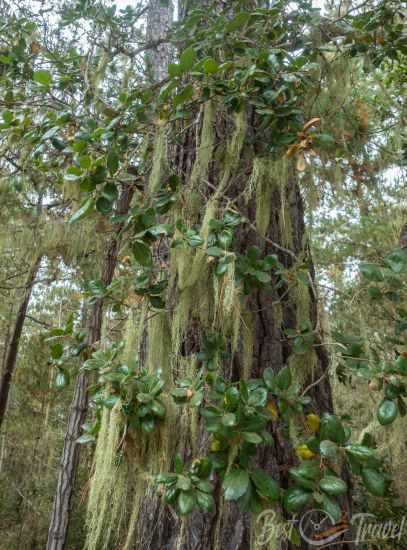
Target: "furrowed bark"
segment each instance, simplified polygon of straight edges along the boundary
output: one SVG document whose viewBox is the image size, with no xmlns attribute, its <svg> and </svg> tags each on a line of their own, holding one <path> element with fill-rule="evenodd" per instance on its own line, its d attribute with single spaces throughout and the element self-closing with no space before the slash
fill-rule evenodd
<svg viewBox="0 0 407 550">
<path fill-rule="evenodd" d="M 81 432 L 81 427 L 85 420 L 88 406 L 87 383 L 87 377 L 85 372 L 81 371 L 76 380 L 74 394 L 70 410 L 60 465 L 47 543 L 47 550 L 64 550 L 66 543 L 70 518 L 70 505 L 74 487 L 79 458 L 80 445 L 76 442 Z M 104 285 L 108 286 L 112 281 L 115 268 L 117 263 L 121 233 L 124 224 L 122 222 L 115 225 L 113 236 L 108 246 L 103 266 L 101 279 Z M 90 348 L 100 340 L 103 315 L 103 299 L 99 299 L 94 305 L 90 317 L 87 342 Z M 117 215 L 125 215 L 129 210 L 134 190 L 130 185 L 123 189 L 117 210 Z"/>
</svg>

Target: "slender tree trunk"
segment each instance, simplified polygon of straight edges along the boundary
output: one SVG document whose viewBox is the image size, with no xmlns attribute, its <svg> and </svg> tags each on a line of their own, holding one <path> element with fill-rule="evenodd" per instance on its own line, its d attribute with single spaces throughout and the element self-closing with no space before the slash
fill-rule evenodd
<svg viewBox="0 0 407 550">
<path fill-rule="evenodd" d="M 5 417 L 11 383 L 16 364 L 21 336 L 31 295 L 35 280 L 37 274 L 41 263 L 42 255 L 39 255 L 36 259 L 29 273 L 25 288 L 24 296 L 18 311 L 12 333 L 6 353 L 0 386 L 0 431 Z"/>
<path fill-rule="evenodd" d="M 150 64 L 151 78 L 154 82 L 158 82 L 166 78 L 168 65 L 171 59 L 171 49 L 168 42 L 159 42 L 164 39 L 170 28 L 173 20 L 173 14 L 174 10 L 172 0 L 168 0 L 168 2 L 163 2 L 159 0 L 150 0 L 147 16 L 147 42 L 158 43 L 151 51 Z"/>
<path fill-rule="evenodd" d="M 81 432 L 81 427 L 86 418 L 88 402 L 87 389 L 87 377 L 85 372 L 81 371 L 76 380 L 74 394 L 71 406 L 59 470 L 57 485 L 54 500 L 51 521 L 48 535 L 47 550 L 62 550 L 66 544 L 70 515 L 70 505 L 78 466 L 80 445 L 76 442 Z M 102 281 L 106 287 L 111 284 L 118 257 L 121 231 L 124 223 L 118 223 L 114 229 L 114 234 L 108 246 L 102 270 Z M 99 299 L 94 305 L 90 318 L 88 337 L 88 344 L 90 348 L 100 340 L 103 315 L 103 300 Z M 117 215 L 125 215 L 129 209 L 133 194 L 133 187 L 124 187 L 117 209 Z"/>
</svg>

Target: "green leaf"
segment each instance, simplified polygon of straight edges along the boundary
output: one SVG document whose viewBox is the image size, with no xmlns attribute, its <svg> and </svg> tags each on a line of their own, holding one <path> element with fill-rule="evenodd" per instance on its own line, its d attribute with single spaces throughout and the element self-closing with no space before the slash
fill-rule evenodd
<svg viewBox="0 0 407 550">
<path fill-rule="evenodd" d="M 278 500 L 280 494 L 280 490 L 279 485 L 272 477 L 263 470 L 258 468 L 251 474 L 251 478 L 253 482 L 257 489 L 257 492 L 262 496 L 273 501 Z"/>
<path fill-rule="evenodd" d="M 362 479 L 365 486 L 369 492 L 376 496 L 380 496 L 381 497 L 385 496 L 386 490 L 386 480 L 384 476 L 379 472 L 371 468 L 363 468 L 362 473 Z"/>
<path fill-rule="evenodd" d="M 217 247 L 208 247 L 206 251 L 207 255 L 209 256 L 216 257 L 220 257 L 224 256 L 225 252 L 221 248 Z"/>
<path fill-rule="evenodd" d="M 246 492 L 248 488 L 249 484 L 249 476 L 246 470 L 240 469 L 235 469 L 228 473 L 225 477 L 223 483 L 224 495 L 226 500 L 236 500 L 243 496 Z"/>
<path fill-rule="evenodd" d="M 384 279 L 383 275 L 382 270 L 380 267 L 375 264 L 366 264 L 368 263 L 364 264 L 360 267 L 360 271 L 363 276 L 370 281 L 379 282 L 383 281 Z"/>
<path fill-rule="evenodd" d="M 72 216 L 69 221 L 68 224 L 72 224 L 89 215 L 94 211 L 94 201 L 93 197 L 89 197 L 82 205 Z"/>
<path fill-rule="evenodd" d="M 222 424 L 227 427 L 231 427 L 236 426 L 237 422 L 236 415 L 232 413 L 226 413 L 222 418 Z"/>
<path fill-rule="evenodd" d="M 283 504 L 285 509 L 289 512 L 293 513 L 298 512 L 304 508 L 310 501 L 312 497 L 312 492 L 296 487 L 292 487 L 285 492 L 283 500 Z"/>
<path fill-rule="evenodd" d="M 153 400 L 150 406 L 152 411 L 157 417 L 161 419 L 165 417 L 166 411 L 165 407 L 161 402 L 157 400 Z"/>
<path fill-rule="evenodd" d="M 79 164 L 82 169 L 86 170 L 90 168 L 92 161 L 90 156 L 88 155 L 81 155 L 83 156 L 79 157 Z"/>
<path fill-rule="evenodd" d="M 316 482 L 313 480 L 308 478 L 303 475 L 302 475 L 300 470 L 296 468 L 291 468 L 290 470 L 290 474 L 293 479 L 295 483 L 295 485 L 299 486 L 304 489 L 312 491 L 314 490 L 316 486 Z"/>
<path fill-rule="evenodd" d="M 226 26 L 226 31 L 229 32 L 233 32 L 239 29 L 244 26 L 249 19 L 250 15 L 249 13 L 243 12 L 239 12 Z"/>
<path fill-rule="evenodd" d="M 200 235 L 196 231 L 190 230 L 186 232 L 186 240 L 189 245 L 190 246 L 194 248 L 200 246 L 204 243 L 204 241 Z"/>
<path fill-rule="evenodd" d="M 102 196 L 97 199 L 96 204 L 96 208 L 101 214 L 106 215 L 112 212 L 113 204 L 107 197 Z"/>
<path fill-rule="evenodd" d="M 263 284 L 267 284 L 268 283 L 271 281 L 271 277 L 268 273 L 261 271 L 255 271 L 253 275 L 257 280 Z"/>
<path fill-rule="evenodd" d="M 68 385 L 68 378 L 65 372 L 61 371 L 60 370 L 57 374 L 55 382 L 56 387 L 59 389 L 61 389 Z"/>
<path fill-rule="evenodd" d="M 193 47 L 191 46 L 184 50 L 180 57 L 179 64 L 180 68 L 182 72 L 185 72 L 191 69 L 193 65 L 196 58 L 196 53 Z"/>
<path fill-rule="evenodd" d="M 398 411 L 396 402 L 389 399 L 384 399 L 381 403 L 377 411 L 377 419 L 381 425 L 389 425 L 394 421 L 397 416 Z"/>
<path fill-rule="evenodd" d="M 213 489 L 213 485 L 210 482 L 205 480 L 200 480 L 197 485 L 198 489 L 202 492 L 209 493 L 213 493 L 214 487 Z"/>
<path fill-rule="evenodd" d="M 175 470 L 178 475 L 182 474 L 183 468 L 183 462 L 180 454 L 178 452 L 175 458 Z"/>
<path fill-rule="evenodd" d="M 111 148 L 107 156 L 106 162 L 110 175 L 114 175 L 117 171 L 119 167 L 119 157 L 115 148 Z"/>
<path fill-rule="evenodd" d="M 108 183 L 103 187 L 102 194 L 105 198 L 107 198 L 110 202 L 114 202 L 118 197 L 118 191 L 116 185 L 113 183 Z"/>
<path fill-rule="evenodd" d="M 171 486 L 167 488 L 164 494 L 164 498 L 165 502 L 170 504 L 174 504 L 177 496 L 178 496 L 179 492 L 177 488 L 176 490 L 176 487 Z"/>
<path fill-rule="evenodd" d="M 135 241 L 132 246 L 132 251 L 136 261 L 141 265 L 145 267 L 151 267 L 153 263 L 151 250 L 148 245 L 141 241 Z"/>
<path fill-rule="evenodd" d="M 13 121 L 14 117 L 13 112 L 9 110 L 5 110 L 2 114 L 3 119 L 6 124 L 11 124 Z"/>
<path fill-rule="evenodd" d="M 178 488 L 184 491 L 189 491 L 191 488 L 192 484 L 191 479 L 187 476 L 183 475 L 179 475 L 178 478 L 177 484 L 177 488 Z"/>
<path fill-rule="evenodd" d="M 193 510 L 195 506 L 196 502 L 196 497 L 194 492 L 190 491 L 180 491 L 178 498 L 178 505 L 179 511 L 181 515 L 186 515 L 190 514 Z"/>
<path fill-rule="evenodd" d="M 292 378 L 291 373 L 289 367 L 283 367 L 277 374 L 275 377 L 275 383 L 279 389 L 283 390 L 283 391 L 288 389 L 292 382 Z"/>
<path fill-rule="evenodd" d="M 321 455 L 327 458 L 332 458 L 338 455 L 338 446 L 333 442 L 329 440 L 322 440 L 320 444 L 320 449 Z"/>
<path fill-rule="evenodd" d="M 358 444 L 350 444 L 345 447 L 346 452 L 359 462 L 362 463 L 367 463 L 373 460 L 371 459 L 376 459 L 376 455 L 375 450 L 365 446 Z"/>
<path fill-rule="evenodd" d="M 407 251 L 403 249 L 396 249 L 387 256 L 384 261 L 390 268 L 394 273 L 401 273 L 406 265 L 407 255 Z"/>
<path fill-rule="evenodd" d="M 211 74 L 213 74 L 219 71 L 219 65 L 215 59 L 211 58 L 208 58 L 203 61 L 202 66 L 205 72 Z"/>
<path fill-rule="evenodd" d="M 336 415 L 328 414 L 324 414 L 321 420 L 320 434 L 321 440 L 330 440 L 335 442 L 339 444 L 344 444 L 346 441 L 346 434 L 343 426 L 340 420 Z"/>
<path fill-rule="evenodd" d="M 182 75 L 182 69 L 179 64 L 172 63 L 168 65 L 168 73 L 171 78 L 175 78 Z"/>
<path fill-rule="evenodd" d="M 341 517 L 341 510 L 340 506 L 326 495 L 323 495 L 322 500 L 322 507 L 325 512 L 329 515 L 333 522 L 334 523 L 340 522 L 339 521 Z"/>
<path fill-rule="evenodd" d="M 258 434 L 254 432 L 243 432 L 242 435 L 244 440 L 250 443 L 255 444 L 259 444 L 263 442 L 263 441 L 262 437 Z"/>
<path fill-rule="evenodd" d="M 330 495 L 336 496 L 344 494 L 347 492 L 347 484 L 341 479 L 335 476 L 326 476 L 321 479 L 319 485 L 322 491 Z"/>
<path fill-rule="evenodd" d="M 155 421 L 153 417 L 146 417 L 141 420 L 141 427 L 143 431 L 147 433 L 151 433 L 154 431 L 155 427 Z"/>
<path fill-rule="evenodd" d="M 52 84 L 52 76 L 50 72 L 46 70 L 38 70 L 34 72 L 33 76 L 33 80 L 37 83 L 43 86 L 48 87 Z"/>
<path fill-rule="evenodd" d="M 63 345 L 60 343 L 56 343 L 51 345 L 51 355 L 53 359 L 58 359 L 62 356 L 63 352 Z"/>
<path fill-rule="evenodd" d="M 272 368 L 268 367 L 263 371 L 263 378 L 266 385 L 269 390 L 273 389 L 275 382 L 275 376 L 273 371 Z"/>
<path fill-rule="evenodd" d="M 215 503 L 214 499 L 212 495 L 206 492 L 196 491 L 196 497 L 199 508 L 200 507 L 207 511 L 213 511 L 215 508 Z"/>
<path fill-rule="evenodd" d="M 173 102 L 174 107 L 176 107 L 184 103 L 192 98 L 194 90 L 192 84 L 188 84 L 181 92 L 174 97 Z"/>
<path fill-rule="evenodd" d="M 117 395 L 111 395 L 104 399 L 103 404 L 106 408 L 111 409 L 114 407 L 119 400 L 121 398 Z"/>
<path fill-rule="evenodd" d="M 396 366 L 397 369 L 400 374 L 407 375 L 407 360 L 404 356 L 400 355 L 399 355 L 396 360 L 395 362 Z"/>
</svg>

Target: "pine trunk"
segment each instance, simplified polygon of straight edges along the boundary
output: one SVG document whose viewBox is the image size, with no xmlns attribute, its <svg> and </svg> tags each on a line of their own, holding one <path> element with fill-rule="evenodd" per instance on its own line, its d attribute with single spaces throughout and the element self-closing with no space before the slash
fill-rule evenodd
<svg viewBox="0 0 407 550">
<path fill-rule="evenodd" d="M 233 115 L 215 100 L 207 103 L 185 123 L 177 122 L 168 130 L 158 129 L 153 163 L 148 186 L 151 193 L 156 192 L 169 173 L 176 173 L 182 183 L 182 207 L 173 216 L 183 218 L 189 227 L 201 226 L 201 237 L 207 241 L 209 219 L 221 219 L 229 204 L 247 220 L 238 232 L 234 248 L 236 253 L 245 254 L 250 246 L 256 245 L 263 256 L 274 253 L 287 270 L 302 271 L 302 281 L 273 290 L 255 290 L 245 298 L 236 289 L 233 274 L 227 273 L 221 283 L 214 277 L 205 252 L 172 249 L 159 257 L 162 263 L 167 262 L 172 278 L 164 313 L 151 315 L 136 350 L 143 365 L 154 373 L 159 366 L 169 389 L 177 378 L 196 375 L 195 357 L 208 331 L 215 331 L 225 336 L 232 361 L 224 366 L 223 377 L 231 381 L 260 377 L 265 369 L 271 367 L 276 374 L 288 364 L 304 391 L 312 395 L 314 412 L 332 412 L 332 393 L 328 377 L 329 359 L 324 345 L 312 261 L 305 233 L 303 201 L 293 167 L 286 161 L 276 161 L 263 152 L 263 137 L 254 113 L 249 108 Z M 178 451 L 187 465 L 208 454 L 210 438 L 198 413 L 173 408 L 168 404 L 170 411 L 156 443 L 143 443 L 143 435 L 127 432 L 126 439 L 128 464 L 127 501 L 131 502 L 130 519 L 123 549 L 146 550 L 157 548 L 164 550 L 242 550 L 258 548 L 255 520 L 250 514 L 242 513 L 234 502 L 224 502 L 219 478 L 215 480 L 216 511 L 212 513 L 194 512 L 191 517 L 182 519 L 163 501 L 150 476 L 160 472 L 173 471 L 173 458 Z M 271 430 L 275 447 L 261 446 L 256 459 L 257 464 L 279 481 L 282 488 L 288 487 L 288 469 L 299 461 L 279 422 L 274 422 Z M 299 330 L 307 322 L 314 336 L 314 347 L 301 357 L 293 352 L 292 339 L 287 337 L 286 329 Z M 96 528 L 88 534 L 92 549 L 108 549 L 112 525 L 104 532 L 101 517 Z M 293 547 L 289 541 L 272 539 L 263 549 L 274 550 Z M 115 496 L 116 482 L 106 483 L 106 491 Z M 350 503 L 346 497 L 341 505 L 345 514 L 349 511 Z M 100 510 L 107 509 L 103 499 L 114 497 L 102 493 Z M 111 475 L 121 477 L 124 472 L 116 468 Z M 111 426 L 118 422 L 116 414 L 110 417 Z M 279 518 L 287 517 L 284 511 L 277 507 Z M 141 460 L 140 447 L 148 449 Z M 123 525 L 114 533 L 118 540 Z M 99 474 L 97 470 L 93 479 L 97 483 Z M 226 302 L 230 293 L 233 304 Z M 352 546 L 338 544 L 337 548 Z M 164 74 L 158 70 L 156 78 Z M 308 548 L 302 540 L 300 546 Z M 156 0 L 151 5 L 162 4 Z"/>
<path fill-rule="evenodd" d="M 25 287 L 23 299 L 19 308 L 17 314 L 13 330 L 7 347 L 7 351 L 5 356 L 1 382 L 0 385 L 0 431 L 2 426 L 6 412 L 10 388 L 12 379 L 16 365 L 20 340 L 32 291 L 41 262 L 42 256 L 38 256 L 30 270 Z"/>
<path fill-rule="evenodd" d="M 74 487 L 79 458 L 80 445 L 76 442 L 81 433 L 81 427 L 86 418 L 88 402 L 87 389 L 87 379 L 86 372 L 81 371 L 76 380 L 74 394 L 69 414 L 67 430 L 65 436 L 57 483 L 46 550 L 63 550 L 66 544 L 70 515 L 70 505 Z M 121 233 L 124 223 L 118 223 L 114 229 L 114 234 L 108 246 L 102 270 L 102 282 L 106 287 L 112 282 L 114 271 L 117 263 Z M 91 313 L 88 334 L 88 344 L 90 348 L 100 341 L 103 316 L 103 300 L 99 299 L 94 305 Z M 133 194 L 133 187 L 124 187 L 117 211 L 118 215 L 125 215 L 129 210 Z"/>
<path fill-rule="evenodd" d="M 261 157 L 261 136 L 256 136 L 255 120 L 246 130 L 246 139 L 233 162 L 234 167 L 219 203 L 224 205 L 229 201 L 235 201 L 239 210 L 249 221 L 240 232 L 235 247 L 242 254 L 252 245 L 258 246 L 263 255 L 277 254 L 280 261 L 288 270 L 301 267 L 306 282 L 272 291 L 256 290 L 241 304 L 241 322 L 239 342 L 231 364 L 223 373 L 226 379 L 236 381 L 242 378 L 259 378 L 268 366 L 276 373 L 286 365 L 290 366 L 298 381 L 312 398 L 313 411 L 321 413 L 333 411 L 332 394 L 328 375 L 329 357 L 324 346 L 316 287 L 314 283 L 314 269 L 305 233 L 303 199 L 293 170 L 287 166 L 287 176 L 284 182 L 284 163 L 271 162 Z M 176 519 L 170 509 L 158 496 L 147 493 L 140 507 L 132 549 L 139 550 L 158 548 L 169 550 L 240 550 L 257 548 L 255 523 L 251 515 L 241 513 L 236 504 L 223 501 L 219 480 L 217 490 L 217 511 L 212 514 L 194 512 L 191 519 L 185 520 Z M 288 488 L 288 469 L 299 462 L 292 446 L 283 434 L 279 423 L 273 423 L 272 433 L 275 443 L 275 448 L 265 447 L 258 453 L 257 464 L 279 481 L 282 488 Z M 202 326 L 202 310 L 207 307 L 207 300 L 200 295 L 201 290 L 198 282 L 180 344 L 182 360 L 198 351 L 205 332 L 215 319 Z M 208 452 L 208 436 L 200 419 L 198 430 L 193 431 L 184 419 L 177 419 L 175 452 L 181 453 L 187 465 Z M 197 147 L 192 129 L 184 144 L 177 149 L 174 165 L 188 189 L 193 178 Z M 293 353 L 292 340 L 286 336 L 287 329 L 297 330 L 307 321 L 312 326 L 315 342 L 312 351 L 300 356 Z M 224 165 L 211 161 L 208 178 L 212 192 L 207 194 L 207 204 L 214 198 L 224 181 Z M 178 285 L 169 301 L 173 306 L 165 324 L 172 327 L 187 290 L 180 281 L 180 272 L 177 281 Z M 245 190 L 258 162 L 269 168 L 263 171 L 254 197 L 247 200 Z M 217 136 L 231 136 L 236 129 L 220 112 L 213 117 Z M 263 549 L 292 548 L 288 541 L 272 542 Z M 222 333 L 223 326 L 234 323 L 226 318 L 215 321 Z M 350 500 L 344 499 L 341 509 L 349 516 Z M 178 364 L 172 364 L 172 378 L 176 378 L 179 368 Z M 203 222 L 203 215 L 198 214 L 190 223 Z M 193 270 L 193 259 L 187 267 L 187 271 Z M 202 280 L 206 277 L 204 264 L 201 273 Z M 250 113 L 244 113 L 249 121 L 254 119 Z M 280 517 L 284 518 L 284 512 L 279 510 Z M 309 548 L 302 540 L 302 548 Z M 196 433 L 198 441 L 192 440 Z M 347 543 L 343 548 L 352 547 Z"/>
</svg>

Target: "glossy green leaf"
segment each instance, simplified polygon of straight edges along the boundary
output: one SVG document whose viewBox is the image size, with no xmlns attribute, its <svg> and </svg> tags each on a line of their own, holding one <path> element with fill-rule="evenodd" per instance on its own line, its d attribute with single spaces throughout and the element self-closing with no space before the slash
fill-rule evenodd
<svg viewBox="0 0 407 550">
<path fill-rule="evenodd" d="M 262 469 L 258 468 L 251 474 L 251 478 L 253 482 L 257 489 L 257 492 L 262 496 L 272 501 L 278 500 L 280 494 L 280 490 L 279 485 L 273 478 Z"/>
<path fill-rule="evenodd" d="M 68 223 L 72 224 L 82 219 L 91 214 L 94 210 L 95 203 L 93 197 L 89 197 L 75 213 L 73 214 Z"/>
<path fill-rule="evenodd" d="M 365 486 L 369 492 L 376 496 L 382 497 L 385 496 L 386 490 L 386 481 L 385 477 L 381 473 L 374 469 L 368 468 L 363 468 L 362 473 L 362 479 Z"/>
<path fill-rule="evenodd" d="M 48 87 L 52 84 L 52 76 L 50 72 L 46 70 L 38 70 L 33 72 L 33 80 L 37 83 L 43 86 Z"/>
<path fill-rule="evenodd" d="M 178 498 L 178 505 L 179 511 L 181 515 L 186 515 L 190 514 L 193 510 L 195 506 L 196 502 L 196 497 L 194 492 L 190 491 L 180 491 Z"/>
<path fill-rule="evenodd" d="M 381 425 L 388 425 L 392 423 L 396 419 L 398 412 L 397 404 L 395 400 L 385 399 L 379 406 L 377 413 L 377 419 Z"/>
<path fill-rule="evenodd" d="M 296 487 L 292 487 L 285 492 L 283 499 L 283 504 L 285 509 L 289 512 L 293 513 L 298 512 L 305 508 L 312 499 L 312 492 L 306 490 L 301 488 Z"/>
<path fill-rule="evenodd" d="M 190 70 L 192 67 L 196 58 L 196 53 L 193 47 L 188 47 L 187 49 L 183 51 L 180 57 L 179 64 L 181 71 L 184 72 Z"/>
<path fill-rule="evenodd" d="M 235 469 L 228 473 L 225 477 L 223 483 L 224 495 L 226 500 L 236 500 L 243 496 L 246 492 L 248 488 L 249 482 L 249 476 L 246 470 L 240 469 Z"/>
<path fill-rule="evenodd" d="M 145 242 L 139 241 L 135 241 L 132 245 L 132 250 L 135 260 L 141 265 L 147 267 L 151 267 L 153 262 L 152 259 L 152 254 L 149 246 L 144 243 Z"/>
<path fill-rule="evenodd" d="M 328 475 L 321 479 L 319 485 L 322 491 L 330 495 L 336 496 L 344 494 L 347 492 L 347 484 L 341 479 L 335 476 Z"/>
</svg>

